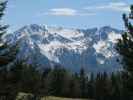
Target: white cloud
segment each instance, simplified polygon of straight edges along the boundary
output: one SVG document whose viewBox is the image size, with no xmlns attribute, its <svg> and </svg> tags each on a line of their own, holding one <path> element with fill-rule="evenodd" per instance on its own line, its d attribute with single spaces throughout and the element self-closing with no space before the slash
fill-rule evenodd
<svg viewBox="0 0 133 100">
<path fill-rule="evenodd" d="M 40 13 L 39 16 L 43 15 L 47 15 L 58 16 L 87 16 L 96 15 L 93 13 L 91 13 L 87 11 L 88 12 L 83 11 L 75 10 L 77 9 L 67 8 L 52 8 L 54 9 L 50 9 L 48 12 Z"/>
<path fill-rule="evenodd" d="M 77 10 L 69 8 L 53 8 L 55 9 L 50 9 L 48 13 L 45 14 L 60 16 L 75 16 L 77 12 Z"/>
<path fill-rule="evenodd" d="M 130 10 L 130 9 L 129 5 L 123 2 L 111 2 L 107 4 L 94 6 L 86 7 L 83 9 L 90 10 L 109 10 L 123 12 L 129 12 Z"/>
</svg>

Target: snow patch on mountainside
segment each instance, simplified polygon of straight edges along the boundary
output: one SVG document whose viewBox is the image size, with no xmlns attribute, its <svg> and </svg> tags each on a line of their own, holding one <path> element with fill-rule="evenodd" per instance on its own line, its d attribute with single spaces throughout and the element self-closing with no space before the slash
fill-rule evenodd
<svg viewBox="0 0 133 100">
<path fill-rule="evenodd" d="M 84 34 L 79 32 L 75 29 L 66 29 L 59 27 L 60 28 L 52 27 L 47 27 L 48 32 L 51 33 L 56 33 L 66 38 L 71 39 L 74 37 L 79 37 L 84 36 Z"/>
<path fill-rule="evenodd" d="M 122 36 L 120 35 L 122 34 L 116 34 L 115 32 L 112 32 L 108 33 L 107 39 L 104 40 L 102 39 L 93 45 L 94 49 L 95 47 L 96 53 L 102 54 L 104 57 L 109 58 L 115 56 L 117 55 L 115 55 L 116 53 L 114 49 L 115 44 L 116 44 L 119 38 L 120 40 Z"/>
<path fill-rule="evenodd" d="M 109 33 L 108 37 L 108 41 L 112 42 L 113 43 L 117 43 L 118 41 L 118 39 L 122 39 L 122 38 L 121 34 L 117 34 L 114 32 L 110 32 L 112 33 Z"/>
<path fill-rule="evenodd" d="M 99 40 L 97 44 L 96 42 L 93 46 L 95 48 L 96 52 L 97 55 L 97 53 L 101 54 L 106 58 L 114 57 L 113 56 L 112 51 L 107 49 L 110 47 L 110 44 L 105 41 L 101 40 L 100 41 Z"/>
</svg>

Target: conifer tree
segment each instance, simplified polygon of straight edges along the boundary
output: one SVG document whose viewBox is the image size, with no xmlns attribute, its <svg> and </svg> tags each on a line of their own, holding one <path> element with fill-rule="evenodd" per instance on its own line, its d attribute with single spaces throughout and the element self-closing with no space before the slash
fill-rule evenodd
<svg viewBox="0 0 133 100">
<path fill-rule="evenodd" d="M 108 97 L 110 97 L 111 87 L 111 83 L 109 78 L 106 72 L 102 73 L 98 73 L 96 77 L 95 88 L 95 99 L 98 100 L 112 100 Z"/>
<path fill-rule="evenodd" d="M 116 74 L 112 73 L 110 77 L 111 85 L 111 90 L 110 88 L 111 93 L 110 91 L 111 95 L 110 100 L 122 100 L 121 95 L 122 97 L 122 92 L 121 94 L 122 90 L 122 85 L 121 78 L 121 74 L 119 72 Z"/>
<path fill-rule="evenodd" d="M 17 48 L 16 50 L 17 46 L 18 45 L 11 46 L 7 44 L 7 43 L 2 40 L 4 39 L 2 39 L 4 34 L 6 34 L 6 30 L 8 27 L 8 25 L 3 25 L 2 21 L 1 21 L 3 17 L 4 13 L 7 3 L 7 1 L 1 0 L 0 3 L 0 67 L 4 67 L 11 63 L 13 60 L 14 62 L 14 60 L 16 57 L 16 52 Z"/>
<path fill-rule="evenodd" d="M 88 96 L 90 99 L 94 99 L 95 87 L 95 80 L 94 75 L 95 74 L 91 73 L 89 82 L 88 83 L 88 87 L 87 85 L 88 89 Z"/>
<path fill-rule="evenodd" d="M 133 26 L 130 20 L 133 20 L 133 4 L 130 8 L 131 12 L 129 15 L 129 17 L 125 14 L 123 14 L 123 18 L 126 29 L 126 32 L 122 35 L 122 39 L 120 39 L 117 45 L 117 50 L 119 54 L 120 54 L 122 59 L 121 58 L 121 62 L 123 66 L 123 76 L 122 74 L 123 78 L 123 94 L 125 98 L 123 99 L 128 100 L 133 100 Z"/>
<path fill-rule="evenodd" d="M 88 80 L 87 76 L 86 76 L 84 68 L 81 68 L 80 73 L 80 78 L 79 82 L 80 82 L 81 96 L 82 98 L 86 98 L 88 92 L 87 88 L 87 84 Z"/>
<path fill-rule="evenodd" d="M 13 46 L 8 45 L 4 40 L 3 42 L 3 37 L 6 33 L 6 31 L 8 27 L 8 25 L 3 25 L 2 19 L 4 14 L 5 8 L 6 10 L 7 1 L 3 0 L 0 0 L 0 95 L 1 93 L 0 97 L 3 96 L 5 96 L 7 100 L 13 100 L 14 98 L 13 94 L 12 93 L 14 92 L 9 91 L 11 87 L 10 88 L 10 84 L 7 84 L 9 81 L 7 77 L 8 70 L 6 69 L 14 63 L 11 62 L 15 61 L 16 57 L 17 47 L 17 45 L 13 45 Z"/>
<path fill-rule="evenodd" d="M 79 75 L 76 73 L 75 72 L 72 76 L 72 80 L 71 78 L 69 89 L 70 87 L 69 92 L 69 97 L 74 98 L 80 98 L 81 96 L 81 91 L 79 79 Z"/>
<path fill-rule="evenodd" d="M 55 66 L 54 68 L 49 74 L 47 78 L 48 84 L 48 89 L 49 87 L 48 92 L 49 95 L 59 96 L 63 96 L 64 92 L 63 94 L 64 90 L 64 85 L 66 81 L 65 80 L 65 79 L 67 72 L 65 69 L 60 66 L 56 65 L 58 66 Z"/>
</svg>

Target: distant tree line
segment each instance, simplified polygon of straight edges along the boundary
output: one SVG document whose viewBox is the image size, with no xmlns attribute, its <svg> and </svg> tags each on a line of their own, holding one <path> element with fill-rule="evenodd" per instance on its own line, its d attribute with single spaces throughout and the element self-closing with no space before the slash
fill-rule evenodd
<svg viewBox="0 0 133 100">
<path fill-rule="evenodd" d="M 112 73 L 113 74 L 109 75 L 105 72 L 103 73 L 99 73 L 96 75 L 92 73 L 89 75 L 86 73 L 85 72 L 83 68 L 81 69 L 79 73 L 73 73 L 67 70 L 60 66 L 56 66 L 53 68 L 46 68 L 42 71 L 41 72 L 36 69 L 35 70 L 36 66 L 28 65 L 17 62 L 14 67 L 13 67 L 2 76 L 1 75 L 0 78 L 1 80 L 3 77 L 7 77 L 2 80 L 4 83 L 4 84 L 0 86 L 4 87 L 8 86 L 8 89 L 5 91 L 9 91 L 9 93 L 12 93 L 11 96 L 16 96 L 16 95 L 21 92 L 34 94 L 33 95 L 36 97 L 55 96 L 63 97 L 76 98 L 88 98 L 96 100 L 121 100 L 122 95 L 121 91 L 122 87 L 121 77 L 120 74 L 116 74 Z"/>
</svg>

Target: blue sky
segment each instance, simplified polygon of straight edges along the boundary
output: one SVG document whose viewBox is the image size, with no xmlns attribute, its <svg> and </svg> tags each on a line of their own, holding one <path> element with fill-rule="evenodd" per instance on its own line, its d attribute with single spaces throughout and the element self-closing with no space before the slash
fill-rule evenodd
<svg viewBox="0 0 133 100">
<path fill-rule="evenodd" d="M 10 25 L 10 31 L 14 31 L 21 27 L 25 25 L 32 24 L 45 24 L 51 26 L 60 26 L 74 28 L 86 28 L 99 27 L 106 26 L 106 25 L 121 29 L 123 28 L 123 23 L 121 18 L 123 12 L 128 13 L 129 11 L 129 6 L 132 2 L 131 1 L 133 0 L 9 0 L 6 11 L 6 15 L 4 17 L 4 22 Z"/>
</svg>

